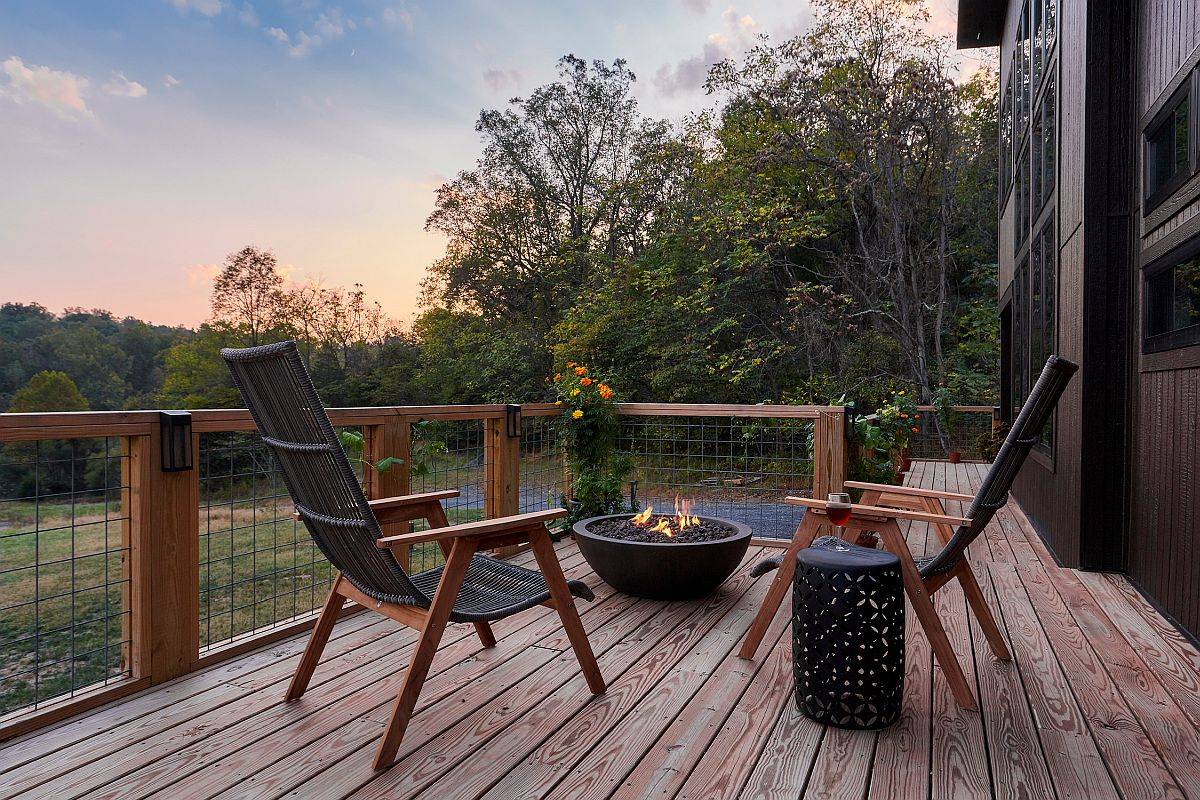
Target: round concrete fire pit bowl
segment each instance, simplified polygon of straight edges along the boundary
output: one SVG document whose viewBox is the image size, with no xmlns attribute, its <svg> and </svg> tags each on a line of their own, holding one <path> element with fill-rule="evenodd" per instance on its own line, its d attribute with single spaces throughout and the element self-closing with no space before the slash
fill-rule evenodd
<svg viewBox="0 0 1200 800">
<path fill-rule="evenodd" d="M 586 561 L 605 582 L 622 593 L 647 599 L 674 600 L 694 599 L 709 595 L 735 570 L 747 552 L 751 536 L 750 528 L 733 521 L 708 517 L 699 518 L 704 522 L 717 524 L 728 529 L 728 537 L 702 542 L 674 542 L 667 539 L 661 542 L 631 541 L 592 533 L 589 528 L 599 521 L 632 518 L 632 513 L 589 518 L 575 523 L 573 530 L 577 544 Z"/>
</svg>

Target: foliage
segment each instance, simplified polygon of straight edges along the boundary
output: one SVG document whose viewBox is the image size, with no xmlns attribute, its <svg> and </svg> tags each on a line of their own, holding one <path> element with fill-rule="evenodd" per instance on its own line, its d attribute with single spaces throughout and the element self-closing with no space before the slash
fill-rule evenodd
<svg viewBox="0 0 1200 800">
<path fill-rule="evenodd" d="M 628 457 L 615 453 L 619 425 L 614 390 L 603 380 L 597 377 L 584 365 L 569 360 L 553 380 L 559 396 L 558 403 L 564 408 L 560 423 L 569 467 L 572 475 L 572 492 L 571 521 L 601 515 L 615 513 L 623 507 L 623 482 L 633 467 Z"/>
<path fill-rule="evenodd" d="M 387 456 L 375 462 L 369 461 L 363 458 L 365 439 L 361 432 L 353 430 L 341 430 L 339 434 L 339 440 L 350 461 L 374 470 L 379 474 L 383 474 L 389 470 L 404 463 L 404 459 L 393 456 Z"/>
<path fill-rule="evenodd" d="M 902 389 L 892 393 L 888 401 L 872 414 L 854 414 L 852 404 L 848 409 L 850 428 L 849 436 L 855 455 L 849 466 L 849 477 L 854 480 L 891 484 L 897 483 L 897 463 L 907 449 L 911 436 L 919 431 L 920 414 L 917 409 L 914 394 L 911 390 Z"/>
<path fill-rule="evenodd" d="M 9 413 L 63 411 L 89 411 L 89 403 L 68 375 L 59 371 L 42 371 L 31 377 L 28 383 L 14 394 L 8 409 Z"/>
</svg>

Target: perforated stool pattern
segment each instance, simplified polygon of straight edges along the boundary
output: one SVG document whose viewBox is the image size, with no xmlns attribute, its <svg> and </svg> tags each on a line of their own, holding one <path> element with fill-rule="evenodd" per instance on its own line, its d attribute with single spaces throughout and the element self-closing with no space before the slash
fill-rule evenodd
<svg viewBox="0 0 1200 800">
<path fill-rule="evenodd" d="M 798 553 L 793 592 L 793 648 L 796 703 L 801 712 L 817 722 L 850 729 L 877 729 L 893 724 L 899 717 L 902 705 L 905 650 L 905 606 L 899 560 L 888 552 L 850 544 L 834 537 L 823 537 Z"/>
</svg>

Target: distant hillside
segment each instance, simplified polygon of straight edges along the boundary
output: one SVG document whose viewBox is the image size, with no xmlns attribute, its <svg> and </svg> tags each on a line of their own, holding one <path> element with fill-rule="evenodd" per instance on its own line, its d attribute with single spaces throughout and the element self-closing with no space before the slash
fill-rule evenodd
<svg viewBox="0 0 1200 800">
<path fill-rule="evenodd" d="M 62 371 L 72 379 L 93 410 L 152 407 L 163 381 L 163 354 L 169 347 L 192 340 L 196 333 L 188 328 L 149 324 L 131 317 L 119 319 L 106 310 L 73 308 L 56 315 L 39 304 L 6 303 L 0 306 L 0 410 L 7 410 L 16 391 L 27 384 L 32 376 L 44 370 Z"/>
</svg>

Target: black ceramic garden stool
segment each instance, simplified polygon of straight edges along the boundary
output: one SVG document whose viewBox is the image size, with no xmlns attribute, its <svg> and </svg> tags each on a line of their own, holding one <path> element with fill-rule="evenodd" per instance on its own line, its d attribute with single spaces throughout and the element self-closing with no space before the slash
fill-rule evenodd
<svg viewBox="0 0 1200 800">
<path fill-rule="evenodd" d="M 798 553 L 793 596 L 793 645 L 796 703 L 805 715 L 818 722 L 844 728 L 873 729 L 889 726 L 899 718 L 902 704 L 905 649 L 905 607 L 899 559 L 888 552 L 851 544 L 834 537 L 822 537 Z"/>
</svg>

